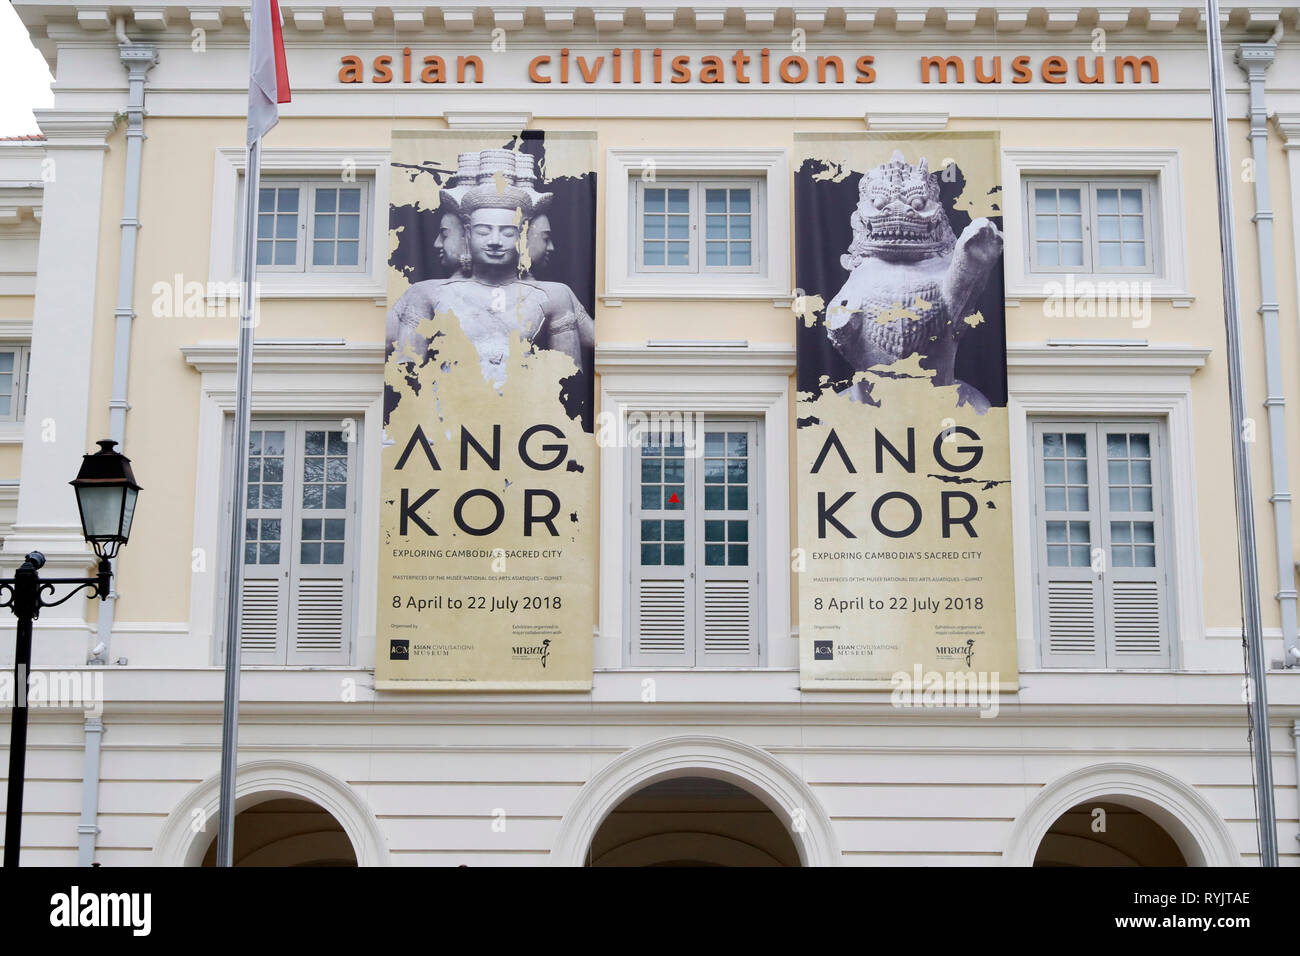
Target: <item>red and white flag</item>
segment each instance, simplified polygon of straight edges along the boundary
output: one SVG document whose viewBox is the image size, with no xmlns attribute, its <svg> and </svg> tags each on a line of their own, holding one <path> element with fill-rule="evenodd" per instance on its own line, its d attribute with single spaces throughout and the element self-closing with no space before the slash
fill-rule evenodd
<svg viewBox="0 0 1300 956">
<path fill-rule="evenodd" d="M 278 104 L 290 102 L 291 98 L 280 14 L 277 0 L 252 0 L 250 29 L 250 78 L 248 112 L 247 145 L 251 145 L 278 123 Z"/>
</svg>

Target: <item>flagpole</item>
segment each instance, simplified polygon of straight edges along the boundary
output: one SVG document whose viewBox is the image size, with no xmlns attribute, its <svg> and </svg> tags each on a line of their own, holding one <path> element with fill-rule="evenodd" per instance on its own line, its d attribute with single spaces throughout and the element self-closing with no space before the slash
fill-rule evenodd
<svg viewBox="0 0 1300 956">
<path fill-rule="evenodd" d="M 244 531 L 246 504 L 255 303 L 256 235 L 261 140 L 258 136 L 248 148 L 242 240 L 242 282 L 240 292 L 240 322 L 236 372 L 236 397 L 234 449 L 231 482 L 233 493 L 231 516 L 225 638 L 225 675 L 218 833 L 216 866 L 223 867 L 233 866 L 236 767 L 240 684 L 240 617 L 244 563 Z"/>
<path fill-rule="evenodd" d="M 1205 0 L 1213 131 L 1216 165 L 1224 311 L 1227 345 L 1227 366 L 1232 427 L 1232 443 L 1243 611 L 1243 627 L 1248 663 L 1249 684 L 1245 698 L 1250 709 L 1252 754 L 1254 761 L 1260 865 L 1276 867 L 1279 863 L 1273 783 L 1259 577 L 1255 535 L 1251 465 L 1244 437 L 1245 420 L 1244 371 L 1232 201 L 1233 181 L 1230 172 L 1230 154 L 1227 137 L 1226 104 L 1218 0 Z"/>
</svg>

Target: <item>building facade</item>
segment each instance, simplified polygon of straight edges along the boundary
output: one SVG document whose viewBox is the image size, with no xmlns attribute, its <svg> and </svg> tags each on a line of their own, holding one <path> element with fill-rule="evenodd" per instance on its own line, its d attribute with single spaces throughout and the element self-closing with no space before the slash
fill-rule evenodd
<svg viewBox="0 0 1300 956">
<path fill-rule="evenodd" d="M 1243 661 L 1224 325 L 1203 15 L 1197 6 L 824 7 L 799 2 L 752 7 L 379 6 L 350 1 L 322 6 L 281 5 L 293 99 L 264 143 L 259 200 L 259 318 L 252 380 L 256 510 L 246 543 L 250 581 L 271 546 L 275 599 L 244 619 L 237 861 L 250 864 L 471 865 L 1172 865 L 1250 865 L 1259 859 Z M 56 76 L 54 108 L 37 111 L 42 137 L 0 141 L 0 523 L 6 562 L 39 549 L 51 571 L 81 575 L 92 565 L 68 482 L 96 438 L 117 438 L 145 488 L 109 603 L 74 601 L 43 613 L 36 628 L 23 855 L 27 864 L 198 865 L 213 859 L 222 701 L 248 46 L 247 7 L 71 4 L 24 0 L 15 7 Z M 384 498 L 385 388 L 398 142 L 416 135 L 586 134 L 594 159 L 593 414 L 604 423 L 663 412 L 690 415 L 751 450 L 743 540 L 753 610 L 739 627 L 744 659 L 713 656 L 703 631 L 657 657 L 638 576 L 647 545 L 627 448 L 602 442 L 592 475 L 592 559 L 565 571 L 588 582 L 591 650 L 590 679 L 579 689 L 376 688 L 382 605 L 394 599 Z M 795 199 L 802 136 L 996 134 L 1010 475 L 1005 584 L 1015 603 L 998 633 L 1019 669 L 968 706 L 886 686 L 809 688 L 802 681 L 799 551 L 815 547 L 800 519 L 796 345 L 806 293 L 796 281 L 806 221 Z M 1249 434 L 1266 633 L 1273 770 L 1282 862 L 1300 860 L 1300 710 L 1292 485 L 1300 428 L 1300 56 L 1295 7 L 1223 9 Z M 0 656 L 12 662 L 12 624 L 0 621 Z M 710 610 L 688 590 L 684 615 Z M 556 227 L 555 256 L 577 242 Z"/>
</svg>

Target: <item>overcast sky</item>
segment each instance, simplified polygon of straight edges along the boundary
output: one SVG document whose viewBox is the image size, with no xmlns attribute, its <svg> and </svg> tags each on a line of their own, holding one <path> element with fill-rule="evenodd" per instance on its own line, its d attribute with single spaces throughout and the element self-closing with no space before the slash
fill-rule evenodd
<svg viewBox="0 0 1300 956">
<path fill-rule="evenodd" d="M 6 0 L 0 6 L 0 90 L 4 91 L 0 99 L 0 136 L 27 134 L 39 132 L 32 113 L 33 108 L 50 107 L 53 103 L 53 96 L 49 88 L 52 79 L 43 58 L 30 43 L 26 31 L 11 3 Z"/>
</svg>

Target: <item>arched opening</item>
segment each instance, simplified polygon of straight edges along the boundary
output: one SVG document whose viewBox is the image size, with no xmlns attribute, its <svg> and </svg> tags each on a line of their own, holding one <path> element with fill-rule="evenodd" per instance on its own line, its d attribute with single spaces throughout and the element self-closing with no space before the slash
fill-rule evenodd
<svg viewBox="0 0 1300 956">
<path fill-rule="evenodd" d="M 800 866 L 800 854 L 785 823 L 761 800 L 740 787 L 723 780 L 695 775 L 658 780 L 635 791 L 618 803 L 601 824 L 591 842 L 586 861 L 588 866 Z"/>
<path fill-rule="evenodd" d="M 1045 834 L 1035 854 L 1033 866 L 1040 867 L 1186 867 L 1188 863 L 1176 840 L 1162 826 L 1141 810 L 1114 802 L 1089 800 L 1074 806 L 1058 817 Z"/>
<path fill-rule="evenodd" d="M 274 797 L 246 807 L 235 815 L 233 865 L 239 867 L 357 867 L 356 853 L 344 829 L 330 813 L 316 804 L 300 798 Z M 206 867 L 215 866 L 217 841 L 214 836 L 200 864 Z"/>
</svg>

